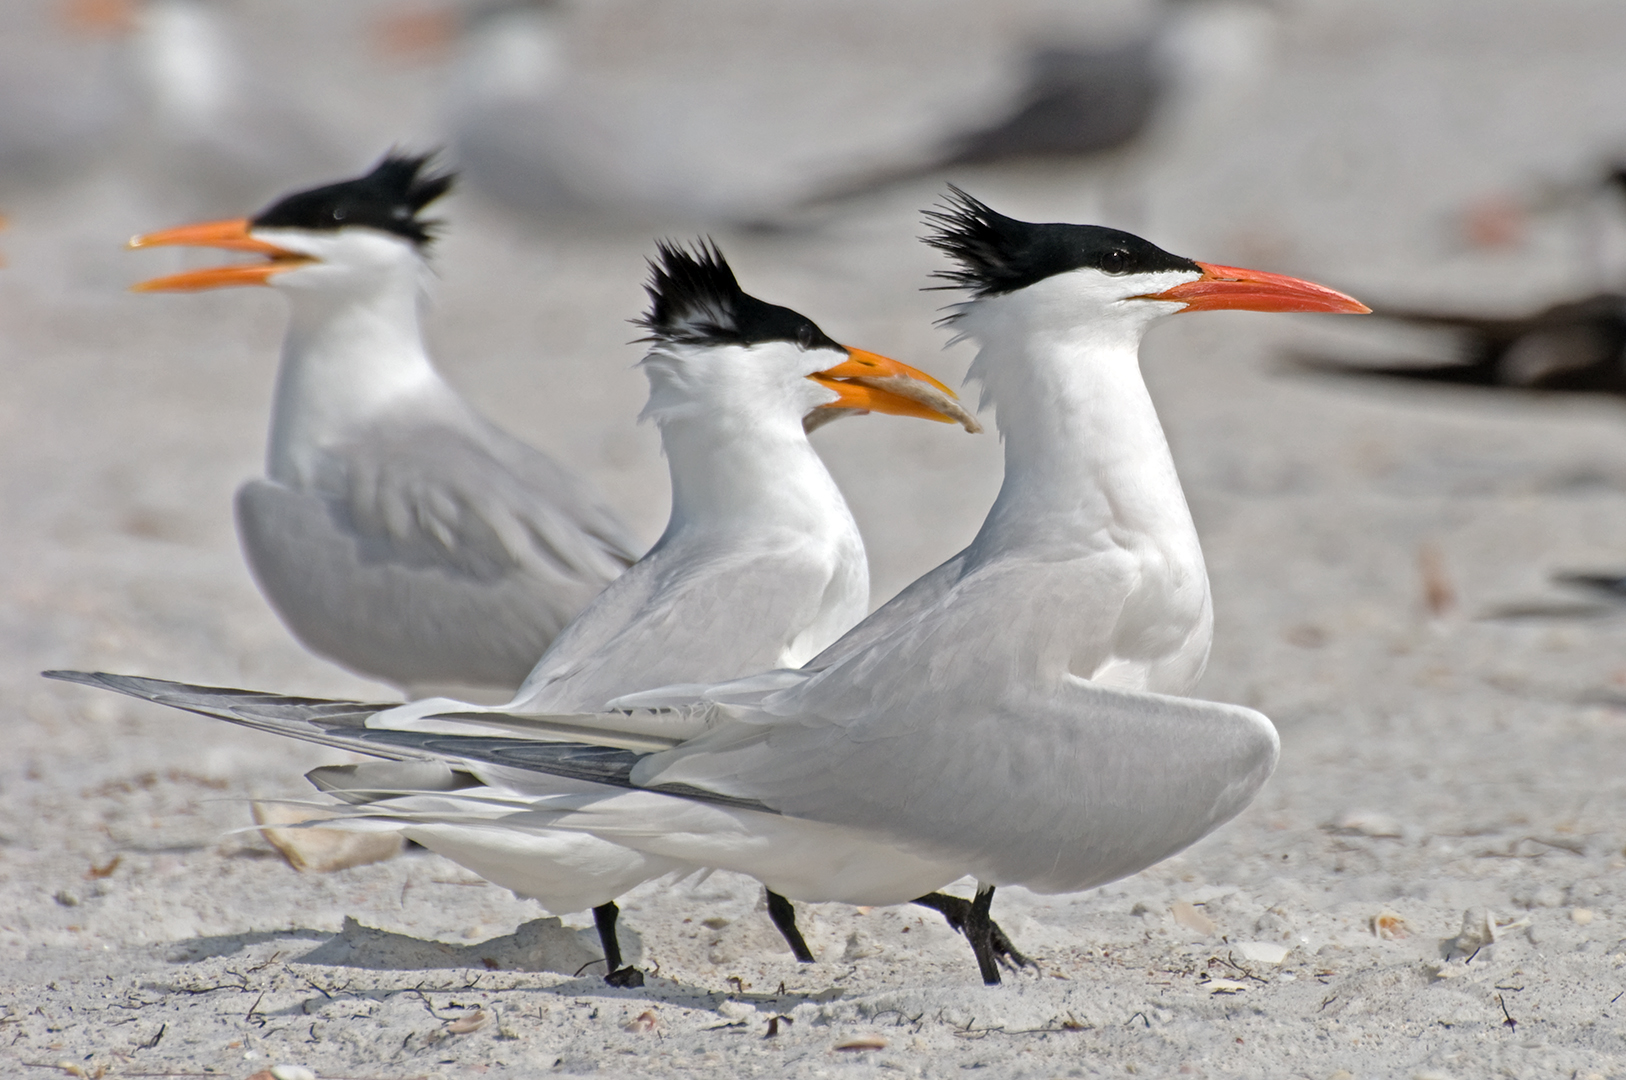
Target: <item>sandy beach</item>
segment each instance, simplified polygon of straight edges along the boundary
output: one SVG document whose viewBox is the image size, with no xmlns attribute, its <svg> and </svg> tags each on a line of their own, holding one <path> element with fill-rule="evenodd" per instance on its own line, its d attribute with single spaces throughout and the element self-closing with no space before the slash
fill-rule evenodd
<svg viewBox="0 0 1626 1080">
<path fill-rule="evenodd" d="M 760 885 L 732 874 L 646 885 L 623 900 L 623 938 L 650 979 L 640 990 L 605 987 L 589 913 L 547 922 L 536 907 L 423 850 L 328 875 L 296 873 L 251 826 L 251 799 L 307 794 L 302 772 L 343 756 L 37 677 L 43 668 L 102 670 L 313 695 L 388 700 L 390 693 L 302 651 L 259 596 L 238 552 L 229 509 L 235 485 L 258 473 L 285 307 L 268 289 L 138 297 L 126 285 L 183 265 L 181 256 L 119 250 L 130 233 L 258 207 L 194 207 L 111 163 L 4 193 L 0 304 L 0 703 L 0 1061 L 7 1076 L 248 1076 L 287 1065 L 327 1078 L 598 1076 L 1145 1076 L 1358 1078 L 1609 1077 L 1626 1075 L 1626 613 L 1549 584 L 1553 570 L 1626 568 L 1626 425 L 1619 401 L 1374 385 L 1293 371 L 1294 350 L 1409 356 L 1418 343 L 1358 322 L 1219 314 L 1172 318 L 1149 335 L 1141 355 L 1204 543 L 1216 604 L 1215 650 L 1197 696 L 1260 708 L 1283 736 L 1280 768 L 1250 810 L 1192 849 L 1134 877 L 1079 896 L 1000 889 L 994 915 L 1039 966 L 985 989 L 964 941 L 928 910 L 807 905 L 801 919 L 818 963 L 795 964 L 767 918 Z M 1626 278 L 1588 243 L 1595 217 L 1567 205 L 1531 215 L 1517 239 L 1490 247 L 1464 238 L 1463 215 L 1477 202 L 1595 178 L 1626 152 L 1626 7 L 1600 1 L 1291 2 L 1198 5 L 1213 71 L 1193 69 L 1138 144 L 1102 157 L 955 169 L 788 215 L 778 228 L 514 217 L 470 189 L 447 199 L 427 330 L 441 369 L 487 415 L 594 480 L 647 544 L 665 522 L 668 485 L 655 431 L 635 423 L 645 392 L 632 327 L 653 236 L 713 234 L 751 292 L 806 311 L 837 339 L 894 356 L 957 386 L 973 354 L 932 325 L 945 294 L 922 291 L 940 258 L 918 242 L 918 216 L 951 180 L 1010 215 L 1123 226 L 1185 256 L 1310 277 L 1368 301 L 1521 312 Z M 831 425 L 814 435 L 865 533 L 877 605 L 970 539 L 1000 483 L 998 436 L 871 415 Z M 398 74 L 399 133 L 381 103 L 356 122 L 359 168 L 388 146 L 434 136 L 433 66 Z"/>
</svg>

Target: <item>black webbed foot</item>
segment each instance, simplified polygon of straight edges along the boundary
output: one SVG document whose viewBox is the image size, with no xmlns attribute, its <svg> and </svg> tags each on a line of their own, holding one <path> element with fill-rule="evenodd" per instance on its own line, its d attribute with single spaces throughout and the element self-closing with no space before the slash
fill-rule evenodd
<svg viewBox="0 0 1626 1080">
<path fill-rule="evenodd" d="M 1001 981 L 996 963 L 1016 972 L 1025 966 L 1038 970 L 1038 965 L 1015 948 L 1006 934 L 988 915 L 994 889 L 987 887 L 986 892 L 980 888 L 976 900 L 970 901 L 943 893 L 934 893 L 915 899 L 913 903 L 939 911 L 953 929 L 967 936 L 978 959 L 985 983 L 995 985 Z M 980 919 L 976 911 L 981 904 Z M 984 940 L 979 948 L 979 938 Z"/>
<path fill-rule="evenodd" d="M 626 966 L 607 974 L 604 981 L 610 986 L 620 988 L 633 988 L 645 986 L 645 977 L 643 971 L 631 966 Z"/>
</svg>

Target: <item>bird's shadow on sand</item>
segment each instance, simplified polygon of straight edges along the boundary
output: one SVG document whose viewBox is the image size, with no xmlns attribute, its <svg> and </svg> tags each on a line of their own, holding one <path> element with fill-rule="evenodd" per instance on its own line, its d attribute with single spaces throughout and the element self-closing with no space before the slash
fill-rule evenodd
<svg viewBox="0 0 1626 1080">
<path fill-rule="evenodd" d="M 743 986 L 729 992 L 694 986 L 650 974 L 644 987 L 616 988 L 603 982 L 603 962 L 593 931 L 567 928 L 556 918 L 540 918 L 523 924 L 513 933 L 470 945 L 457 945 L 368 927 L 347 916 L 339 933 L 303 928 L 200 937 L 176 942 L 167 953 L 169 963 L 187 964 L 231 956 L 251 947 L 273 942 L 316 941 L 315 947 L 296 955 L 276 956 L 273 961 L 356 970 L 428 974 L 441 971 L 466 973 L 454 986 L 429 985 L 433 980 L 416 978 L 401 986 L 360 985 L 355 981 L 306 980 L 325 998 L 376 997 L 400 992 L 475 989 L 490 973 L 549 973 L 568 976 L 564 982 L 506 986 L 510 990 L 579 998 L 592 997 L 674 1004 L 714 1011 L 727 1000 L 787 1011 L 805 1002 L 826 1002 L 844 995 L 838 986 L 809 990 L 780 988 L 776 993 L 750 993 Z M 642 952 L 636 931 L 623 927 L 620 940 L 630 960 Z M 300 1003 L 292 1011 L 308 1011 L 310 1003 Z"/>
<path fill-rule="evenodd" d="M 540 918 L 523 924 L 513 933 L 466 946 L 371 928 L 347 916 L 339 932 L 302 928 L 201 937 L 175 942 L 166 958 L 172 963 L 192 963 L 233 954 L 266 942 L 305 939 L 320 943 L 302 954 L 282 957 L 286 962 L 385 971 L 469 969 L 576 974 L 586 966 L 603 961 L 594 932 L 566 928 L 558 918 Z M 621 935 L 624 951 L 633 958 L 641 954 L 641 941 L 634 930 L 623 929 Z"/>
</svg>

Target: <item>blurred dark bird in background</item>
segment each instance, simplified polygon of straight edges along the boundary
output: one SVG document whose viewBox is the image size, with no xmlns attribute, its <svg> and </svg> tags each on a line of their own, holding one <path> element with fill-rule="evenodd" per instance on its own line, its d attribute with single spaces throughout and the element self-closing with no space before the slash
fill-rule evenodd
<svg viewBox="0 0 1626 1080">
<path fill-rule="evenodd" d="M 1411 325 L 1457 332 L 1460 359 L 1453 362 L 1374 365 L 1300 353 L 1298 363 L 1307 369 L 1334 374 L 1475 387 L 1626 395 L 1626 294 L 1603 293 L 1577 301 L 1562 303 L 1524 317 L 1484 317 L 1451 313 L 1375 308 L 1373 316 Z"/>
<path fill-rule="evenodd" d="M 1375 307 L 1373 317 L 1454 335 L 1457 359 L 1447 362 L 1376 363 L 1300 352 L 1293 359 L 1299 368 L 1320 373 L 1366 379 L 1521 392 L 1601 394 L 1626 397 L 1626 292 L 1609 291 L 1555 304 L 1531 314 L 1495 317 L 1454 312 Z M 1587 591 L 1597 599 L 1626 604 L 1626 571 L 1556 571 L 1549 576 L 1554 583 Z M 1520 235 L 1529 210 L 1509 200 L 1481 204 L 1482 215 L 1470 220 L 1484 226 L 1485 236 Z M 1606 190 L 1626 196 L 1626 165 L 1613 165 L 1597 180 L 1570 186 L 1533 209 L 1547 209 L 1551 203 L 1594 197 Z M 1542 605 L 1510 607 L 1505 613 L 1592 617 L 1607 608 Z M 1489 228 L 1493 207 L 1498 227 Z"/>
<path fill-rule="evenodd" d="M 445 32 L 453 56 L 445 119 L 454 154 L 471 183 L 514 209 L 541 214 L 586 207 L 655 216 L 760 222 L 809 202 L 846 196 L 952 164 L 1098 152 L 1131 143 L 1149 124 L 1166 89 L 1164 40 L 1179 18 L 1173 6 L 1146 0 L 1122 0 L 1070 15 L 1038 3 L 1007 5 L 996 14 L 961 4 L 948 11 L 912 0 L 881 5 L 845 3 L 778 7 L 771 21 L 724 3 L 701 9 L 630 4 L 590 6 L 551 0 L 493 0 L 456 8 L 457 18 L 427 21 L 421 11 L 384 22 L 377 33 L 387 48 L 425 49 L 427 39 Z M 852 39 L 897 42 L 892 49 L 835 47 Z M 811 47 L 827 37 L 832 48 Z"/>
<path fill-rule="evenodd" d="M 1320 372 L 1475 387 L 1626 395 L 1626 292 L 1607 291 L 1555 304 L 1530 314 L 1494 316 L 1376 306 L 1373 316 L 1417 327 L 1455 332 L 1458 357 L 1450 362 L 1373 363 L 1311 354 L 1298 355 L 1300 366 Z M 1617 211 L 1626 192 L 1626 164 L 1610 165 L 1601 178 L 1555 190 L 1527 206 L 1508 198 L 1489 199 L 1471 208 L 1464 228 L 1479 247 L 1504 246 L 1522 236 L 1530 214 L 1610 191 Z M 1615 275 L 1601 268 L 1587 276 L 1607 279 Z"/>
</svg>

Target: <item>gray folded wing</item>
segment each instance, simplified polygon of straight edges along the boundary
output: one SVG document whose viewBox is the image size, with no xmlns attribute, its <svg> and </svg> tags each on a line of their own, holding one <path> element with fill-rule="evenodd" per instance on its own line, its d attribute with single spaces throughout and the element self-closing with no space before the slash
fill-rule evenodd
<svg viewBox="0 0 1626 1080">
<path fill-rule="evenodd" d="M 707 684 L 778 666 L 788 649 L 815 620 L 830 581 L 829 566 L 789 545 L 757 549 L 724 547 L 718 550 L 657 549 L 605 590 L 559 638 L 532 673 L 528 693 L 513 704 L 527 712 L 599 711 L 611 700 L 628 693 L 680 682 Z"/>
<path fill-rule="evenodd" d="M 317 491 L 298 491 L 266 479 L 248 482 L 237 492 L 238 535 L 257 583 L 292 632 L 310 649 L 364 675 L 409 687 L 432 683 L 516 688 L 561 629 L 636 557 L 626 529 L 593 494 L 544 455 L 482 422 L 456 425 L 398 420 L 369 430 L 329 454 Z"/>
<path fill-rule="evenodd" d="M 851 720 L 825 720 L 807 711 L 777 716 L 743 710 L 736 722 L 641 760 L 630 776 L 638 785 L 680 784 L 766 803 L 784 815 L 877 832 L 916 854 L 954 860 L 984 880 L 1055 892 L 1082 890 L 1134 873 L 1194 843 L 1245 808 L 1274 770 L 1279 744 L 1267 718 L 1240 706 L 1125 691 L 1070 678 L 1054 692 L 1020 691 L 982 702 L 923 688 L 911 699 Z M 818 696 L 811 685 L 787 693 L 805 706 Z"/>
</svg>

